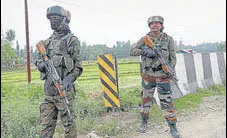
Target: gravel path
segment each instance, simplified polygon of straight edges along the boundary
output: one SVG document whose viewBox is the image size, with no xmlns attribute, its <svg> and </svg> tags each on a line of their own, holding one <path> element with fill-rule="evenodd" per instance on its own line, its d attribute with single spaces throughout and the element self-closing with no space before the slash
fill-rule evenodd
<svg viewBox="0 0 227 138">
<path fill-rule="evenodd" d="M 211 97 L 207 97 L 203 99 L 203 102 L 197 110 L 193 112 L 186 112 L 179 116 L 177 125 L 182 138 L 225 138 L 226 136 L 226 97 L 224 96 L 215 96 Z M 145 134 L 140 134 L 138 133 L 132 137 L 130 138 L 171 138 L 170 134 L 169 133 L 169 129 L 167 125 L 162 125 L 164 126 L 152 126 L 150 130 Z"/>
<path fill-rule="evenodd" d="M 220 96 L 205 97 L 203 100 L 202 104 L 194 111 L 190 111 L 181 112 L 178 116 L 178 121 L 177 125 L 182 138 L 225 138 L 226 136 L 226 97 L 224 96 L 218 95 Z M 171 138 L 171 135 L 169 133 L 169 128 L 167 124 L 163 125 L 158 125 L 158 126 L 150 123 L 148 127 L 148 131 L 147 132 L 142 134 L 137 132 L 136 132 L 138 124 L 138 119 L 136 122 L 136 113 L 132 114 L 125 112 L 121 113 L 120 114 L 121 118 L 120 122 L 124 125 L 129 127 L 129 129 L 125 132 L 124 136 L 106 137 L 107 138 Z M 92 136 L 94 134 L 90 133 L 90 135 L 82 135 L 77 138 L 103 138 L 96 135 Z"/>
</svg>

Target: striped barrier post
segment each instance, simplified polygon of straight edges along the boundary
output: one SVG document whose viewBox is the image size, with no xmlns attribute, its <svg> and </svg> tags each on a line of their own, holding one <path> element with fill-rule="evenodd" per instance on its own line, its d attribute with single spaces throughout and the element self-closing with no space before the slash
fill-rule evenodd
<svg viewBox="0 0 227 138">
<path fill-rule="evenodd" d="M 226 79 L 226 59 L 225 52 L 218 52 L 216 53 L 204 53 L 184 54 L 177 54 L 177 59 L 176 70 L 177 76 L 179 79 L 179 85 L 184 95 L 195 92 L 197 88 L 206 88 L 214 84 L 221 84 L 225 83 Z"/>
<path fill-rule="evenodd" d="M 211 53 L 210 52 L 211 67 L 212 75 L 214 84 L 221 84 L 222 82 L 221 77 L 219 72 L 219 68 L 218 61 L 217 53 L 213 53 L 215 52 Z"/>
<path fill-rule="evenodd" d="M 218 67 L 220 75 L 220 80 L 221 78 L 222 83 L 225 83 L 226 79 L 226 69 L 225 56 L 224 57 L 225 53 L 221 52 L 219 52 L 215 54 L 217 54 L 217 59 Z"/>
<path fill-rule="evenodd" d="M 173 97 L 176 98 L 178 98 L 189 93 L 190 93 L 190 89 L 188 83 L 186 69 L 185 63 L 184 54 L 177 54 L 177 61 L 175 69 L 176 69 L 176 75 L 179 81 L 178 82 L 179 87 L 181 91 L 181 93 L 182 95 L 177 96 L 176 93 L 173 93 Z"/>
<path fill-rule="evenodd" d="M 189 90 L 191 92 L 195 92 L 197 90 L 198 86 L 197 82 L 196 71 L 194 59 L 193 54 L 189 53 L 188 54 L 184 54 L 184 58 L 186 71 L 187 79 Z"/>
<path fill-rule="evenodd" d="M 111 107 L 118 108 L 120 107 L 119 92 L 117 79 L 117 75 L 115 71 L 116 71 L 116 64 L 114 64 L 114 62 L 112 54 L 108 54 L 104 55 L 100 55 L 97 57 L 98 61 L 99 68 L 100 74 L 101 86 L 104 93 L 104 106 L 107 107 Z"/>
<path fill-rule="evenodd" d="M 202 53 L 202 59 L 203 67 L 204 75 L 204 79 L 206 87 L 210 86 L 214 84 L 213 78 L 211 65 L 210 54 L 208 53 Z"/>
</svg>

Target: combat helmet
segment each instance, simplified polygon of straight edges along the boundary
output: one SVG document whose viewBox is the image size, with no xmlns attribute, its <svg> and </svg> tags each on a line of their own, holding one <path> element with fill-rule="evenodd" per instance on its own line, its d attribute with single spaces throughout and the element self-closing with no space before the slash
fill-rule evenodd
<svg viewBox="0 0 227 138">
<path fill-rule="evenodd" d="M 151 23 L 156 21 L 161 23 L 162 25 L 162 27 L 160 31 L 162 32 L 164 28 L 163 24 L 164 22 L 164 18 L 160 16 L 152 16 L 148 18 L 148 25 L 149 27 Z"/>
<path fill-rule="evenodd" d="M 49 7 L 47 10 L 47 14 L 46 15 L 49 20 L 49 17 L 53 15 L 57 15 L 62 17 L 66 17 L 67 13 L 67 11 L 63 8 L 59 6 L 51 6 L 53 7 Z"/>
<path fill-rule="evenodd" d="M 164 21 L 164 18 L 160 16 L 152 16 L 148 18 L 148 26 L 150 26 L 150 22 L 151 23 L 155 21 L 157 21 L 161 23 L 162 25 Z"/>
</svg>

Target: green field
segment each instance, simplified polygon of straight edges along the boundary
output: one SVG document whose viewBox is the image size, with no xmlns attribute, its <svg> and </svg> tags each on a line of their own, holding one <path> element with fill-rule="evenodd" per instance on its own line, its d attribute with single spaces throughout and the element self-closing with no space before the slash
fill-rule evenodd
<svg viewBox="0 0 227 138">
<path fill-rule="evenodd" d="M 31 70 L 31 80 L 32 80 L 30 84 L 27 83 L 27 75 L 26 71 L 2 72 L 1 75 L 1 101 L 2 111 L 1 118 L 2 120 L 1 126 L 2 137 L 38 137 L 39 131 L 39 105 L 42 100 L 43 94 L 43 81 L 38 78 L 40 74 L 38 70 Z M 85 109 L 89 109 L 89 116 L 85 121 L 77 120 L 82 125 L 78 125 L 78 131 L 83 132 L 89 131 L 89 128 L 93 126 L 89 125 L 96 122 L 99 115 L 105 111 L 100 81 L 98 64 L 94 62 L 87 64 L 83 64 L 84 71 L 83 73 L 76 82 L 77 95 L 76 99 L 75 108 L 78 113 L 79 113 Z M 138 103 L 132 99 L 132 102 L 129 102 L 126 93 L 131 92 L 130 88 L 133 87 L 138 91 L 133 91 L 139 94 L 140 84 L 140 77 L 139 62 L 134 62 L 125 64 L 126 60 L 122 60 L 118 65 L 120 96 L 125 96 L 121 102 L 123 107 L 123 104 L 132 104 L 137 105 Z M 58 130 L 62 132 L 62 129 Z M 133 97 L 137 98 L 136 95 Z"/>
<path fill-rule="evenodd" d="M 39 137 L 39 132 L 40 128 L 39 121 L 39 105 L 43 97 L 43 82 L 39 78 L 39 72 L 36 70 L 32 70 L 31 77 L 32 82 L 28 85 L 27 80 L 27 75 L 25 71 L 3 72 L 1 74 L 1 105 L 2 109 L 1 114 L 1 136 L 9 138 L 32 138 Z M 112 120 L 102 120 L 103 114 L 105 114 L 105 110 L 100 82 L 98 65 L 95 63 L 83 64 L 84 71 L 83 73 L 76 82 L 77 95 L 75 102 L 75 109 L 77 113 L 77 127 L 79 133 L 86 133 L 95 130 L 98 134 L 103 135 L 107 134 L 110 135 L 118 135 L 122 132 L 116 128 L 122 124 L 118 124 L 117 118 L 113 118 Z M 133 107 L 137 107 L 140 102 L 140 91 L 141 87 L 140 82 L 141 82 L 139 65 L 138 60 L 131 60 L 123 59 L 118 62 L 119 84 L 120 93 L 119 95 L 122 108 L 127 109 Z M 200 102 L 202 97 L 220 94 L 225 94 L 225 86 L 214 86 L 209 89 L 199 89 L 197 94 L 188 95 L 176 100 L 176 104 L 177 110 L 188 109 L 195 108 Z M 160 110 L 155 108 L 151 111 L 155 117 L 156 114 L 156 121 L 161 120 L 160 115 L 161 114 Z M 58 137 L 58 133 L 63 133 L 62 125 L 60 121 L 57 126 L 55 136 Z M 89 111 L 86 115 L 82 114 L 85 108 Z M 135 112 L 134 110 L 129 112 Z"/>
</svg>

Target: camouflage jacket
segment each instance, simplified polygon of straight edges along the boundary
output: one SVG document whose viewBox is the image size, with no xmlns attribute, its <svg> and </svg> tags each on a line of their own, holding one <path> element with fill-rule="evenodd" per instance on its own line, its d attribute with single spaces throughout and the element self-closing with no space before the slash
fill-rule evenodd
<svg viewBox="0 0 227 138">
<path fill-rule="evenodd" d="M 83 71 L 81 58 L 80 51 L 81 46 L 79 41 L 78 38 L 71 33 L 67 33 L 69 34 L 63 36 L 54 32 L 51 36 L 51 37 L 44 41 L 45 46 L 49 60 L 52 60 L 58 74 L 62 80 L 68 75 L 72 75 L 74 79 L 74 81 L 81 75 Z M 44 91 L 49 95 L 55 95 L 56 93 L 56 89 L 53 83 L 49 81 L 48 81 L 46 73 L 41 72 L 40 79 L 45 80 L 44 87 Z M 40 54 L 39 54 L 37 59 L 36 64 L 43 62 Z"/>
<path fill-rule="evenodd" d="M 175 46 L 173 38 L 165 33 L 161 33 L 161 34 L 159 37 L 155 37 L 150 34 L 152 33 L 148 33 L 148 34 L 154 42 L 155 47 L 161 51 L 165 58 L 168 63 L 173 67 L 175 67 L 176 63 L 176 53 Z M 143 57 L 142 55 L 142 67 L 144 68 L 146 67 L 151 68 L 155 68 L 159 67 L 161 63 L 160 62 L 157 58 L 151 58 Z M 133 56 L 140 56 L 141 54 L 141 49 L 146 46 L 144 42 L 144 37 L 142 37 L 136 44 L 135 46 L 130 49 L 130 55 Z"/>
</svg>

